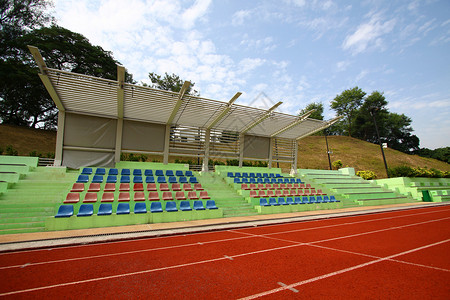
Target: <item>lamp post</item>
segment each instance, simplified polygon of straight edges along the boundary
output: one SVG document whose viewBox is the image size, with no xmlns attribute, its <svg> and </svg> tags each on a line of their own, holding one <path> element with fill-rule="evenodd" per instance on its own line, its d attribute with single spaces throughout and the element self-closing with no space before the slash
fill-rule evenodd
<svg viewBox="0 0 450 300">
<path fill-rule="evenodd" d="M 373 108 L 369 111 L 372 116 L 374 123 L 377 135 L 378 140 L 380 147 L 383 159 L 386 172 L 387 178 L 389 178 L 388 168 L 384 152 L 380 137 L 378 128 L 375 116 L 375 114 L 378 110 L 378 108 Z"/>
<path fill-rule="evenodd" d="M 331 160 L 330 158 L 330 154 L 327 138 L 327 129 L 326 129 L 322 132 L 324 132 L 326 142 L 327 152 L 329 165 L 329 169 L 332 170 Z"/>
</svg>

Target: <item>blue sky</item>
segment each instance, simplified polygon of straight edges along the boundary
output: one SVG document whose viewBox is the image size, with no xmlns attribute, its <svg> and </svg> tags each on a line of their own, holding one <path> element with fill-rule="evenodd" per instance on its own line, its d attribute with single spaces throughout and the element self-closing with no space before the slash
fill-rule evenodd
<svg viewBox="0 0 450 300">
<path fill-rule="evenodd" d="M 295 114 L 312 102 L 322 102 L 325 107 L 325 119 L 331 119 L 335 114 L 329 107 L 330 101 L 344 90 L 358 86 L 368 94 L 376 90 L 385 93 L 390 111 L 405 114 L 414 120 L 412 125 L 421 142 L 420 147 L 434 148 L 450 146 L 450 0 L 402 1 L 332 1 L 282 0 L 264 1 L 222 0 L 218 1 L 200 0 L 196 1 L 94 0 L 55 0 L 54 12 L 60 25 L 85 36 L 94 44 L 113 52 L 115 58 L 124 65 L 137 81 L 149 82 L 148 73 L 176 73 L 183 79 L 193 81 L 202 96 L 227 102 L 237 91 L 244 92 L 236 103 L 267 108 L 272 103 L 283 101 L 278 111 Z"/>
</svg>

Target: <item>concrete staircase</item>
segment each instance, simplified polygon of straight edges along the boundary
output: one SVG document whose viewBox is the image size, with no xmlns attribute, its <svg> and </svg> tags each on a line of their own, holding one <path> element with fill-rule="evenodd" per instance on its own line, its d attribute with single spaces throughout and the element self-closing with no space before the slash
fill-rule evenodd
<svg viewBox="0 0 450 300">
<path fill-rule="evenodd" d="M 224 217 L 232 217 L 243 216 L 256 215 L 258 214 L 251 204 L 246 201 L 245 198 L 240 195 L 230 186 L 226 183 L 224 179 L 217 175 L 211 172 L 201 174 L 201 181 L 202 185 L 208 192 L 212 200 L 215 200 L 217 206 L 223 209 Z"/>
</svg>

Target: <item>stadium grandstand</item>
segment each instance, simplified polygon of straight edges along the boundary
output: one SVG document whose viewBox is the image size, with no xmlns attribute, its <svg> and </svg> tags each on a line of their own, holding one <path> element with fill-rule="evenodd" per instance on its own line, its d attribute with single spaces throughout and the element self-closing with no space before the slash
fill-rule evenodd
<svg viewBox="0 0 450 300">
<path fill-rule="evenodd" d="M 40 70 L 39 76 L 58 109 L 58 127 L 54 163 L 50 166 L 38 166 L 39 158 L 0 156 L 0 233 L 4 234 L 93 228 L 278 214 L 288 214 L 380 205 L 393 205 L 431 201 L 440 202 L 450 200 L 450 179 L 429 179 L 425 182 L 389 179 L 374 181 L 366 181 L 356 176 L 353 168 L 334 170 L 309 170 L 297 168 L 297 144 L 303 138 L 324 129 L 338 121 L 339 117 L 326 121 L 307 118 L 312 112 L 296 116 L 275 111 L 280 102 L 265 110 L 234 103 L 242 93 L 236 93 L 228 103 L 185 94 L 190 83 L 186 81 L 178 93 L 125 83 L 125 68 L 118 65 L 117 80 L 110 80 L 48 68 L 36 47 L 28 46 Z M 159 157 L 161 162 L 137 162 L 121 161 L 121 153 L 145 154 Z M 173 163 L 180 156 L 202 160 L 201 169 L 192 169 L 190 165 Z M 238 166 L 208 165 L 209 159 L 238 160 Z M 245 161 L 261 161 L 268 167 L 245 167 Z M 275 166 L 280 163 L 290 166 L 283 169 Z"/>
</svg>

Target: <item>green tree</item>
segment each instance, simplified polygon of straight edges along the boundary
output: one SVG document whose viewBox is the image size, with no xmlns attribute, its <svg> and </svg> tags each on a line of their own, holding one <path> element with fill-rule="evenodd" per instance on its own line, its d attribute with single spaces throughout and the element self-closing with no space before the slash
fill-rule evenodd
<svg viewBox="0 0 450 300">
<path fill-rule="evenodd" d="M 388 103 L 384 96 L 382 92 L 375 91 L 365 98 L 361 106 L 357 111 L 355 115 L 355 119 L 354 123 L 355 127 L 354 133 L 354 137 L 374 143 L 378 143 L 376 132 L 375 125 L 373 121 L 373 116 L 375 116 L 377 123 L 381 129 L 384 127 L 388 113 L 389 113 L 386 107 Z"/>
<path fill-rule="evenodd" d="M 323 114 L 324 110 L 323 104 L 322 103 L 314 102 L 309 104 L 306 107 L 300 111 L 299 115 L 302 115 L 309 111 L 314 109 L 315 111 L 308 117 L 310 118 L 319 120 L 323 120 L 324 118 Z"/>
<path fill-rule="evenodd" d="M 331 102 L 331 108 L 336 111 L 338 115 L 343 115 L 345 119 L 339 123 L 342 123 L 334 127 L 339 129 L 339 125 L 341 125 L 343 133 L 351 137 L 353 133 L 352 131 L 355 119 L 355 116 L 362 103 L 366 93 L 357 87 L 343 91 L 339 96 L 338 94 Z"/>
<path fill-rule="evenodd" d="M 149 73 L 149 77 L 152 83 L 150 86 L 154 88 L 175 92 L 179 92 L 183 86 L 184 82 L 178 75 L 174 74 L 170 75 L 166 72 L 164 76 L 159 75 L 154 72 Z M 196 96 L 201 96 L 197 90 L 194 90 L 195 83 L 192 82 L 186 92 L 186 94 Z M 142 83 L 145 86 L 149 86 L 148 84 Z"/>
</svg>

